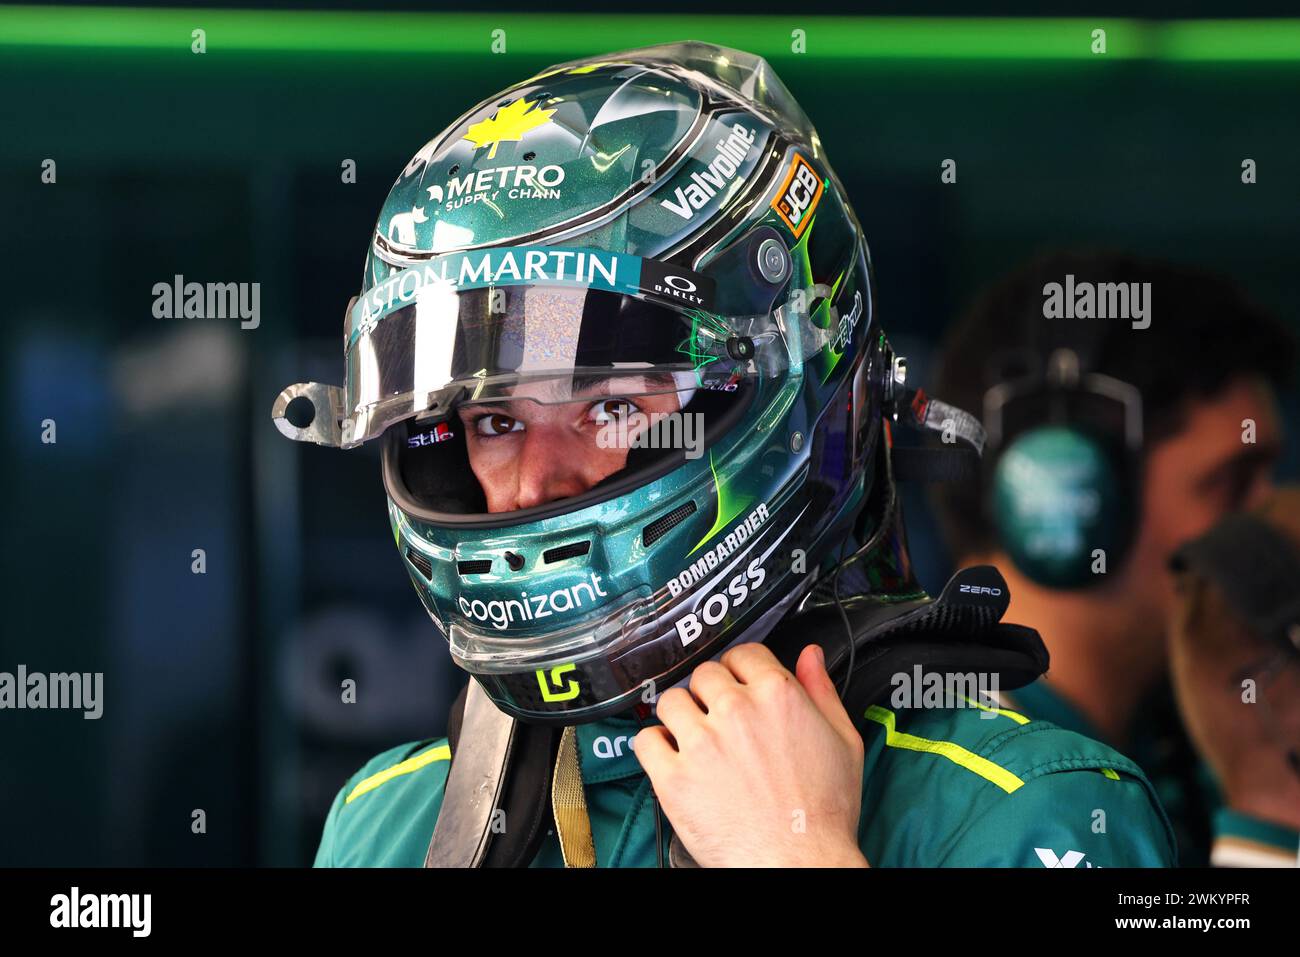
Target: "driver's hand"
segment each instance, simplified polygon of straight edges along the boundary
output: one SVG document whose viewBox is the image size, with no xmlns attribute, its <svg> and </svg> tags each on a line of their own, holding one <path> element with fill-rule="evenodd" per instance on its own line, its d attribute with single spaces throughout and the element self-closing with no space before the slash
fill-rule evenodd
<svg viewBox="0 0 1300 957">
<path fill-rule="evenodd" d="M 731 649 L 717 662 L 705 662 L 694 670 L 689 689 L 674 688 L 659 696 L 657 713 L 662 725 L 645 728 L 636 736 L 635 753 L 650 778 L 664 811 L 686 849 L 700 866 L 868 866 L 856 843 L 861 804 L 864 744 L 838 697 L 817 645 L 804 648 L 792 676 L 765 646 L 752 642 Z"/>
</svg>

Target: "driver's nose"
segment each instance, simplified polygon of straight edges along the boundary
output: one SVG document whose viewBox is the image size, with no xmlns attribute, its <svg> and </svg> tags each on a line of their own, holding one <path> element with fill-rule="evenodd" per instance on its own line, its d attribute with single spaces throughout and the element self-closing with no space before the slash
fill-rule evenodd
<svg viewBox="0 0 1300 957">
<path fill-rule="evenodd" d="M 582 494 L 622 465 L 608 468 L 609 451 L 600 449 L 583 437 L 564 436 L 559 430 L 538 428 L 528 430 L 517 464 L 517 509 L 523 509 Z"/>
</svg>

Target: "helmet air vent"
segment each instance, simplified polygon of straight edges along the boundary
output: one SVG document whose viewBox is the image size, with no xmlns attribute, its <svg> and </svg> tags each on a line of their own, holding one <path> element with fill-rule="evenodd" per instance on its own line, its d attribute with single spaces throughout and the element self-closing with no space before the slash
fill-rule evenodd
<svg viewBox="0 0 1300 957">
<path fill-rule="evenodd" d="M 696 507 L 694 501 L 688 501 L 650 523 L 643 530 L 642 540 L 644 546 L 648 547 L 685 519 L 695 513 Z"/>
<path fill-rule="evenodd" d="M 457 571 L 461 576 L 482 574 L 490 572 L 492 567 L 492 559 L 481 559 L 479 560 L 463 560 L 457 562 Z"/>
<path fill-rule="evenodd" d="M 432 580 L 432 564 L 428 557 L 421 554 L 408 546 L 405 552 L 408 561 L 419 570 L 426 580 Z"/>
<path fill-rule="evenodd" d="M 550 549 L 544 552 L 542 557 L 544 563 L 549 564 L 588 554 L 590 550 L 590 541 L 581 541 Z"/>
</svg>

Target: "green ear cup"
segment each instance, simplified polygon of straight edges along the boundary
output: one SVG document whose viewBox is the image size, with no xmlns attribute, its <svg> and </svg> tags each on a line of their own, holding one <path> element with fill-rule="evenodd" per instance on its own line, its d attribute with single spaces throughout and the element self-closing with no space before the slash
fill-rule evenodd
<svg viewBox="0 0 1300 957">
<path fill-rule="evenodd" d="M 1101 443 L 1080 430 L 1062 427 L 1038 427 L 1019 436 L 1006 449 L 995 466 L 992 488 L 994 515 L 1003 544 L 1016 566 L 1034 581 L 1055 588 L 1079 587 L 1096 582 L 1100 567 L 1109 573 L 1120 561 L 1128 540 L 1131 508 L 1111 457 Z"/>
</svg>

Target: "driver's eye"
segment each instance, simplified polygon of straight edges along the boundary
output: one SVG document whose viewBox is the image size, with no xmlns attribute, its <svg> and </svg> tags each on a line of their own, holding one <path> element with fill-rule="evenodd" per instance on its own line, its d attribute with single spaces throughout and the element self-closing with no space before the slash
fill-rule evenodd
<svg viewBox="0 0 1300 957">
<path fill-rule="evenodd" d="M 523 422 L 503 414 L 492 414 L 480 417 L 476 423 L 477 434 L 484 436 L 497 436 L 516 431 L 523 431 Z"/>
<path fill-rule="evenodd" d="M 591 408 L 590 414 L 593 421 L 599 424 L 604 424 L 625 417 L 635 410 L 635 406 L 630 402 L 624 399 L 614 398 L 595 403 Z"/>
</svg>

